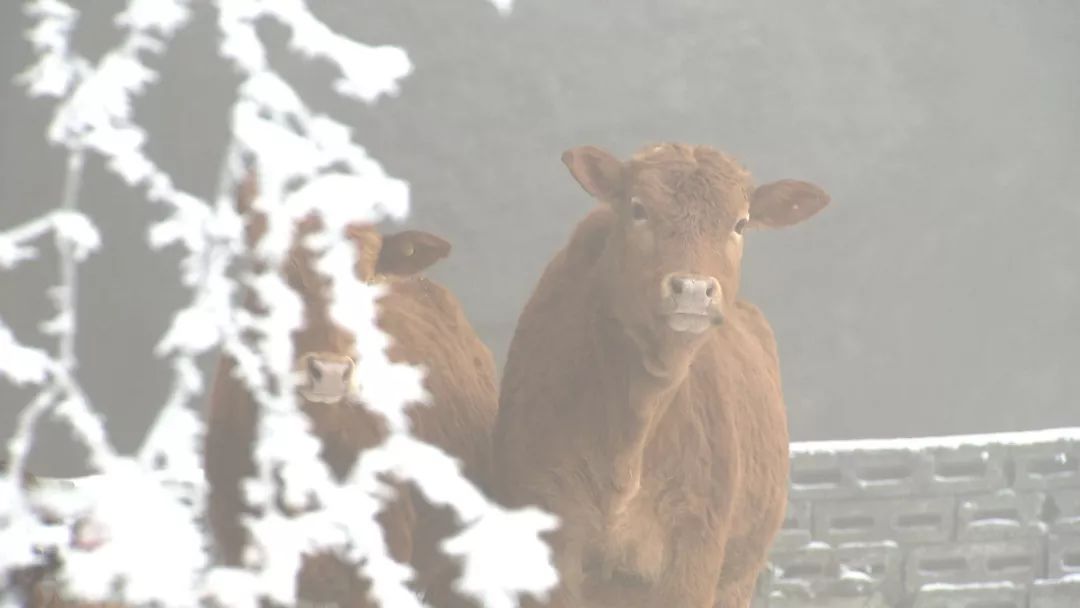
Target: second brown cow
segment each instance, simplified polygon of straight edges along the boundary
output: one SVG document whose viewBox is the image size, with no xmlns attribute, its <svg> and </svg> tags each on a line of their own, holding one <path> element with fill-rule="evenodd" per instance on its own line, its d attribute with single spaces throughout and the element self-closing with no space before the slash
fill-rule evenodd
<svg viewBox="0 0 1080 608">
<path fill-rule="evenodd" d="M 415 230 L 383 236 L 371 226 L 349 226 L 346 231 L 359 252 L 356 273 L 361 280 L 386 284 L 386 293 L 379 301 L 378 325 L 391 336 L 390 360 L 422 365 L 427 369 L 425 385 L 433 401 L 430 407 L 414 407 L 409 412 L 415 435 L 449 453 L 463 463 L 467 477 L 481 485 L 488 467 L 490 434 L 497 404 L 495 369 L 490 350 L 479 340 L 453 293 L 417 274 L 449 253 L 450 245 L 436 236 Z M 290 286 L 302 295 L 306 325 L 294 334 L 300 402 L 322 444 L 322 457 L 339 481 L 352 467 L 359 453 L 379 443 L 386 434 L 379 418 L 349 399 L 355 358 L 353 337 L 331 320 L 326 281 L 314 271 L 314 256 L 299 243 L 319 225 L 313 216 L 300 223 L 294 246 L 282 270 Z M 246 534 L 239 520 L 246 510 L 241 491 L 241 480 L 255 473 L 251 451 L 255 437 L 255 402 L 233 373 L 234 361 L 224 355 L 218 366 L 209 405 L 204 467 L 210 486 L 209 521 L 224 564 L 240 566 Z M 399 497 L 380 518 L 390 551 L 396 560 L 412 564 L 417 571 L 419 592 L 438 571 L 441 580 L 450 565 L 439 556 L 437 542 L 452 530 L 449 516 L 428 506 L 406 487 L 398 486 Z M 298 579 L 298 595 L 306 601 L 356 607 L 375 605 L 368 596 L 370 585 L 355 575 L 356 567 L 327 554 L 307 558 Z M 240 211 L 247 213 L 256 191 L 254 178 L 249 176 L 240 193 Z M 249 248 L 255 246 L 264 230 L 261 217 L 251 217 L 247 237 Z"/>
<path fill-rule="evenodd" d="M 561 583 L 547 606 L 723 608 L 747 608 L 772 540 L 782 521 L 787 495 L 788 437 L 776 345 L 771 327 L 758 309 L 738 296 L 745 234 L 752 229 L 786 226 L 806 220 L 830 201 L 823 189 L 806 182 L 786 180 L 753 187 L 749 173 L 728 155 L 707 146 L 665 144 L 643 148 L 626 163 L 591 145 L 567 150 L 562 159 L 581 186 L 602 203 L 580 222 L 566 246 L 550 262 L 519 320 L 506 363 L 494 440 L 497 490 L 509 505 L 536 504 L 559 515 L 562 524 L 551 540 Z"/>
</svg>

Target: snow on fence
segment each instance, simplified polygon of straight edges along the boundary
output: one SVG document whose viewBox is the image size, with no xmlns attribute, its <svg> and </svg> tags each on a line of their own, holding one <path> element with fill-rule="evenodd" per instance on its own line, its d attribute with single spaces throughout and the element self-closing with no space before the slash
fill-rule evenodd
<svg viewBox="0 0 1080 608">
<path fill-rule="evenodd" d="M 412 437 L 404 410 L 406 404 L 427 401 L 421 370 L 386 359 L 387 338 L 373 323 L 379 288 L 355 280 L 353 248 L 335 231 L 324 230 L 306 243 L 318 256 L 317 268 L 332 281 L 334 321 L 356 334 L 361 398 L 385 419 L 391 432 L 384 443 L 361 456 L 345 484 L 332 481 L 293 397 L 291 332 L 302 322 L 298 297 L 274 271 L 293 239 L 294 220 L 313 211 L 322 214 L 326 226 L 404 218 L 408 212 L 408 184 L 387 175 L 337 120 L 308 110 L 298 92 L 270 65 L 255 26 L 261 20 L 275 21 L 290 33 L 290 50 L 337 68 L 336 93 L 369 104 L 396 92 L 413 67 L 402 48 L 371 47 L 339 35 L 313 15 L 302 0 L 213 0 L 220 34 L 219 53 L 242 78 L 231 111 L 231 131 L 215 200 L 202 200 L 177 186 L 143 150 L 147 135 L 133 119 L 132 101 L 158 79 L 150 65 L 191 17 L 190 0 L 131 0 L 115 19 L 122 40 L 94 64 L 70 44 L 79 11 L 61 0 L 30 0 L 25 6 L 37 62 L 18 78 L 32 96 L 57 100 L 47 139 L 67 152 L 64 192 L 56 207 L 0 233 L 0 270 L 34 261 L 42 240 L 51 236 L 60 255 L 59 284 L 51 290 L 58 312 L 40 328 L 57 341 L 54 349 L 29 347 L 0 319 L 0 378 L 37 388 L 37 396 L 21 411 L 0 481 L 0 605 L 18 605 L 21 599 L 5 575 L 40 564 L 43 553 L 55 553 L 62 565 L 57 577 L 65 594 L 75 598 L 194 607 L 209 599 L 231 606 L 255 606 L 260 598 L 291 604 L 301 554 L 330 550 L 349 555 L 374 583 L 372 593 L 382 606 L 421 606 L 406 586 L 412 570 L 388 556 L 381 530 L 373 521 L 387 497 L 380 474 L 414 482 L 429 500 L 456 510 L 464 530 L 444 544 L 444 550 L 465 560 L 460 588 L 490 606 L 514 606 L 520 593 L 543 596 L 558 580 L 541 534 L 558 524 L 554 517 L 535 509 L 503 510 L 470 485 L 447 454 Z M 101 242 L 93 221 L 77 208 L 85 157 L 96 154 L 118 176 L 169 215 L 147 229 L 152 247 L 181 246 L 185 253 L 178 276 L 191 293 L 191 305 L 177 312 L 154 352 L 174 369 L 174 387 L 137 454 L 119 454 L 111 445 L 101 418 L 80 386 L 75 355 L 78 266 Z M 236 359 L 242 380 L 260 404 L 255 476 L 246 487 L 248 500 L 261 514 L 246 521 L 259 559 L 242 570 L 214 566 L 201 522 L 206 495 L 198 451 L 203 428 L 198 410 L 204 386 L 196 361 L 223 352 Z M 64 420 L 90 453 L 90 465 L 101 473 L 82 482 L 78 497 L 91 525 L 75 532 L 93 537 L 94 552 L 71 544 L 65 517 L 40 518 L 42 495 L 25 487 L 24 465 L 38 421 L 46 415 Z M 254 206 L 267 217 L 267 235 L 254 253 L 244 251 L 241 224 L 231 200 L 243 157 L 255 159 L 261 190 Z M 290 519 L 271 498 L 272 471 L 281 472 L 286 496 L 317 496 L 321 509 Z M 237 298 L 247 288 L 271 306 L 264 316 L 244 310 Z M 240 270 L 238 282 L 229 278 L 239 260 L 268 271 Z M 499 11 L 508 11 L 509 0 L 492 0 Z"/>
<path fill-rule="evenodd" d="M 791 490 L 786 522 L 773 547 L 769 570 L 761 575 L 755 606 L 774 608 L 816 607 L 1011 608 L 1075 608 L 1080 606 L 1080 427 L 1031 432 L 908 439 L 797 443 L 792 445 Z"/>
</svg>

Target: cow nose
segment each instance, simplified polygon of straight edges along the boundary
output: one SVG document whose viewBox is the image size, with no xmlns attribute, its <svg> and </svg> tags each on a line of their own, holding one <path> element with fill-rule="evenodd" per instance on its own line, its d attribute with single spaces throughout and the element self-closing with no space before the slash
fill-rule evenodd
<svg viewBox="0 0 1080 608">
<path fill-rule="evenodd" d="M 301 359 L 297 384 L 302 396 L 309 401 L 321 403 L 333 403 L 341 401 L 350 394 L 352 390 L 355 365 L 351 358 L 333 353 L 316 352 L 305 354 Z"/>
<path fill-rule="evenodd" d="M 675 305 L 675 313 L 708 314 L 714 299 L 719 295 L 721 290 L 719 282 L 715 278 L 706 276 L 677 273 L 666 275 L 662 287 L 665 296 L 672 299 Z"/>
</svg>

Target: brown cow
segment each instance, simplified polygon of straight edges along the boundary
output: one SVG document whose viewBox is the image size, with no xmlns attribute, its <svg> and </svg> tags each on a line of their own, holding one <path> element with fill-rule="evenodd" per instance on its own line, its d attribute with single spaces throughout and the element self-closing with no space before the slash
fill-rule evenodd
<svg viewBox="0 0 1080 608">
<path fill-rule="evenodd" d="M 423 365 L 427 370 L 425 385 L 433 400 L 430 407 L 410 408 L 414 434 L 462 461 L 467 476 L 477 484 L 486 477 L 497 399 L 494 361 L 488 348 L 480 341 L 455 298 L 446 288 L 416 274 L 447 255 L 451 246 L 439 237 L 414 230 L 383 236 L 371 226 L 349 226 L 345 232 L 358 248 L 357 278 L 385 283 L 389 291 L 379 300 L 379 326 L 393 338 L 388 354 L 392 361 Z M 318 220 L 311 216 L 298 226 L 298 235 L 283 271 L 290 286 L 302 294 L 306 325 L 293 336 L 302 381 L 297 384 L 302 406 L 322 444 L 322 457 L 339 481 L 348 472 L 360 452 L 382 441 L 385 431 L 380 418 L 343 399 L 350 388 L 354 354 L 354 337 L 331 321 L 324 279 L 313 270 L 313 255 L 299 244 L 302 237 L 317 228 Z M 240 480 L 255 473 L 251 452 L 255 429 L 255 405 L 245 388 L 232 376 L 234 361 L 224 355 L 219 363 L 210 400 L 204 464 L 210 486 L 209 521 L 224 564 L 242 564 L 241 550 L 246 534 L 239 521 L 243 506 Z M 399 497 L 380 519 L 392 556 L 399 561 L 411 562 L 418 573 L 418 589 L 423 588 L 435 573 L 452 569 L 435 544 L 452 531 L 449 513 L 434 510 L 407 487 L 399 487 Z M 348 606 L 374 605 L 367 595 L 368 584 L 354 574 L 354 569 L 328 554 L 307 559 L 298 580 L 298 595 L 304 600 Z M 241 211 L 247 212 L 255 193 L 255 178 L 248 178 L 239 194 Z M 260 215 L 249 226 L 247 247 L 254 247 L 266 227 Z"/>
<path fill-rule="evenodd" d="M 752 187 L 750 175 L 727 155 L 707 146 L 667 144 L 645 147 L 626 163 L 593 146 L 566 151 L 561 158 L 584 190 L 602 202 L 577 227 L 564 249 L 550 262 L 520 318 L 506 361 L 493 446 L 497 492 L 510 505 L 536 504 L 560 516 L 561 526 L 550 539 L 561 581 L 548 606 L 625 606 L 696 608 L 747 607 L 770 543 L 782 520 L 787 494 L 788 438 L 775 339 L 762 312 L 738 296 L 745 229 L 786 226 L 809 218 L 829 203 L 827 194 L 811 183 L 788 180 Z"/>
</svg>

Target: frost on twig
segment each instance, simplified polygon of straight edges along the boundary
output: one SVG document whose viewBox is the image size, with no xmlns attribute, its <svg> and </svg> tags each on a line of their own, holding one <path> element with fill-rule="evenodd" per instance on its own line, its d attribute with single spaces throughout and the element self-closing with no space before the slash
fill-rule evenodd
<svg viewBox="0 0 1080 608">
<path fill-rule="evenodd" d="M 345 483 L 335 483 L 319 456 L 319 447 L 295 401 L 290 370 L 295 357 L 290 334 L 304 322 L 299 298 L 275 270 L 293 241 L 297 219 L 316 212 L 327 226 L 403 219 L 408 213 L 408 185 L 390 176 L 353 139 L 349 128 L 328 116 L 311 112 L 291 85 L 271 67 L 255 26 L 260 19 L 274 20 L 288 30 L 290 48 L 308 58 L 331 63 L 340 75 L 332 86 L 339 94 L 368 104 L 395 94 L 413 67 L 403 49 L 387 46 L 371 47 L 342 36 L 313 15 L 302 0 L 215 0 L 221 54 L 242 78 L 230 115 L 231 131 L 216 198 L 208 202 L 178 188 L 144 151 L 147 134 L 133 119 L 133 101 L 159 78 L 145 62 L 164 51 L 173 35 L 192 17 L 188 0 L 131 0 L 115 20 L 122 39 L 96 63 L 78 55 L 70 42 L 79 11 L 61 0 L 31 0 L 25 4 L 36 62 L 18 78 L 30 95 L 58 101 L 46 136 L 69 154 L 64 192 L 55 209 L 0 233 L 0 270 L 34 261 L 44 236 L 52 235 L 59 255 L 59 284 L 51 291 L 57 310 L 39 329 L 57 341 L 52 350 L 24 345 L 0 319 L 0 378 L 39 389 L 36 397 L 21 413 L 0 486 L 0 575 L 39 564 L 43 552 L 55 554 L 61 566 L 54 576 L 67 596 L 190 607 L 211 598 L 227 606 L 255 606 L 262 598 L 288 604 L 295 598 L 295 573 L 304 555 L 328 550 L 350 559 L 372 583 L 372 595 L 384 606 L 420 606 L 408 587 L 410 568 L 391 559 L 376 517 L 390 498 L 380 478 L 386 475 L 415 484 L 430 502 L 452 508 L 465 528 L 443 548 L 465 562 L 459 588 L 492 607 L 514 606 L 521 592 L 542 596 L 556 583 L 548 549 L 538 536 L 556 525 L 555 518 L 534 509 L 508 511 L 491 502 L 464 478 L 455 459 L 413 437 L 405 412 L 407 404 L 428 402 L 422 370 L 387 359 L 388 339 L 374 323 L 380 288 L 358 281 L 352 272 L 356 253 L 337 231 L 323 230 L 304 241 L 316 255 L 316 267 L 332 281 L 333 319 L 356 336 L 363 401 L 387 422 L 389 437 L 360 458 Z M 165 210 L 165 219 L 147 228 L 151 247 L 181 246 L 180 282 L 191 290 L 191 303 L 177 313 L 154 350 L 175 372 L 171 391 L 137 455 L 120 457 L 109 444 L 103 424 L 77 380 L 77 267 L 102 244 L 92 220 L 77 210 L 84 155 L 100 155 L 107 168 Z M 218 351 L 234 359 L 239 379 L 259 404 L 254 477 L 245 481 L 247 498 L 259 515 L 246 519 L 255 558 L 246 568 L 215 567 L 201 523 L 206 495 L 199 457 L 203 425 L 194 403 L 205 388 L 197 357 Z M 76 508 L 25 487 L 22 473 L 37 422 L 48 413 L 65 420 L 88 449 L 98 474 L 75 483 L 81 500 Z M 266 218 L 266 232 L 253 252 L 245 248 L 242 223 L 230 200 L 245 155 L 257 163 L 261 191 L 252 206 Z M 271 496 L 278 492 L 289 502 L 314 494 L 322 507 L 297 517 L 282 512 Z M 245 289 L 268 305 L 258 315 L 237 303 Z M 0 601 L 14 601 L 12 591 L 0 579 Z M 509 11 L 509 0 L 491 0 L 501 13 Z M 233 279 L 238 262 L 249 263 Z"/>
</svg>

